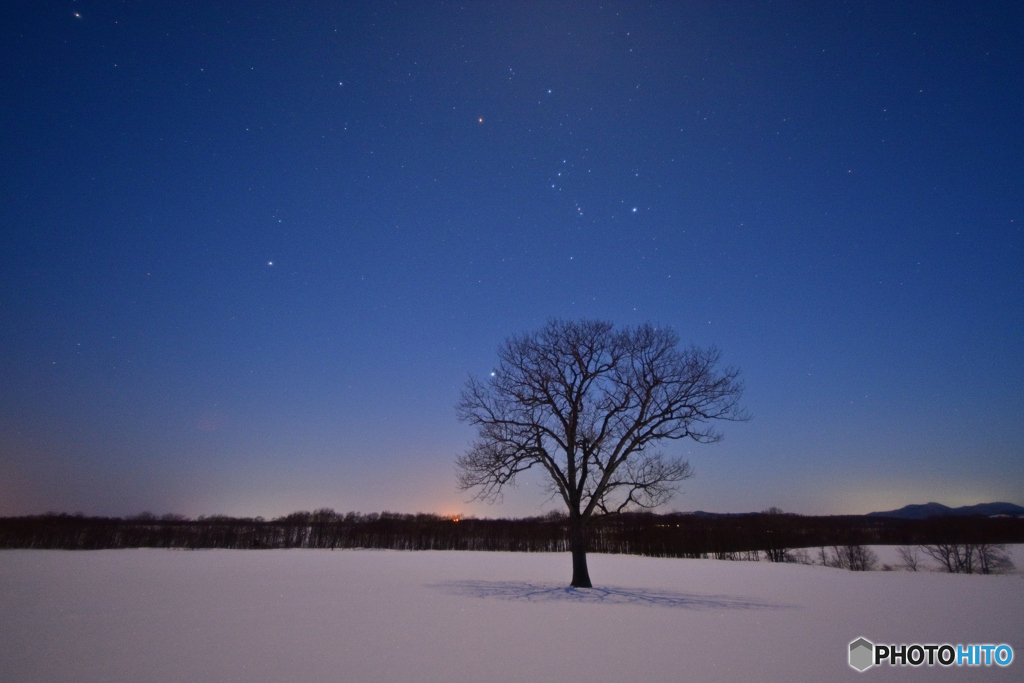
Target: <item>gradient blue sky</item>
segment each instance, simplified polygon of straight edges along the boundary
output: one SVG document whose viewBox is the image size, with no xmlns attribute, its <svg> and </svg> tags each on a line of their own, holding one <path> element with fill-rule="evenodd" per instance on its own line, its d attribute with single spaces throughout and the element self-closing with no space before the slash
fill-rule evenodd
<svg viewBox="0 0 1024 683">
<path fill-rule="evenodd" d="M 933 500 L 954 506 L 1002 499 L 1024 505 L 1024 6 L 1017 2 L 665 2 L 129 3 L 16 1 L 5 6 L 0 70 L 0 515 L 61 511 L 121 515 L 142 511 L 269 516 L 311 508 L 520 516 L 550 508 L 536 481 L 526 480 L 498 506 L 471 504 L 455 487 L 454 460 L 473 436 L 452 409 L 467 376 L 487 374 L 502 340 L 559 317 L 672 326 L 686 342 L 719 345 L 726 362 L 742 368 L 751 423 L 725 425 L 725 441 L 712 446 L 678 444 L 698 471 L 666 509 L 746 512 L 773 506 L 806 514 L 859 513 Z"/>
</svg>

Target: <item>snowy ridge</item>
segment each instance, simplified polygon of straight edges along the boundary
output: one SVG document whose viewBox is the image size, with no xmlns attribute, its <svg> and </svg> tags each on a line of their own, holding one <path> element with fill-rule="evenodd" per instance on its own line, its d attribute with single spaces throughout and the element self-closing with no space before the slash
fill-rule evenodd
<svg viewBox="0 0 1024 683">
<path fill-rule="evenodd" d="M 1024 516 L 1024 507 L 1010 503 L 1002 502 L 987 503 L 953 508 L 934 502 L 924 504 L 911 504 L 897 510 L 867 513 L 868 517 L 890 517 L 910 519 L 926 519 L 931 517 L 952 516 L 992 516 L 1001 515 L 1017 517 Z"/>
</svg>

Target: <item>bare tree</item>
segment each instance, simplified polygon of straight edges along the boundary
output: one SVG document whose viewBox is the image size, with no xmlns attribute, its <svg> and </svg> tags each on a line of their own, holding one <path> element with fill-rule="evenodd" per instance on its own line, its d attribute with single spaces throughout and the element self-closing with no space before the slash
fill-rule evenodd
<svg viewBox="0 0 1024 683">
<path fill-rule="evenodd" d="M 509 338 L 499 349 L 499 363 L 488 380 L 469 379 L 457 407 L 459 419 L 475 426 L 479 434 L 467 452 L 457 460 L 459 488 L 476 490 L 476 499 L 492 501 L 524 471 L 537 467 L 546 473 L 551 496 L 561 498 L 567 508 L 574 587 L 592 587 L 586 562 L 588 521 L 595 515 L 614 514 L 632 508 L 652 508 L 667 502 L 679 482 L 694 475 L 688 461 L 653 450 L 659 442 L 684 439 L 705 443 L 716 443 L 722 436 L 712 426 L 713 421 L 749 419 L 737 405 L 743 389 L 734 368 L 717 369 L 721 354 L 714 348 L 679 348 L 678 337 L 672 330 L 645 325 L 616 331 L 611 323 L 596 321 L 553 321 L 537 332 Z"/>
<path fill-rule="evenodd" d="M 1014 564 L 1010 558 L 1005 544 L 993 544 L 983 543 L 975 545 L 975 553 L 977 557 L 976 567 L 979 572 L 983 574 L 1004 573 L 1010 571 L 1014 568 Z"/>
<path fill-rule="evenodd" d="M 920 562 L 918 550 L 917 546 L 907 545 L 897 546 L 897 552 L 907 571 L 918 571 Z"/>
<path fill-rule="evenodd" d="M 792 558 L 790 549 L 786 548 L 777 548 L 774 547 L 763 550 L 768 561 L 775 562 L 790 562 Z"/>
<path fill-rule="evenodd" d="M 939 543 L 932 545 L 925 545 L 921 547 L 925 553 L 940 563 L 941 568 L 950 573 L 963 573 L 970 574 L 974 572 L 974 565 L 975 553 L 973 544 L 949 543 Z"/>
<path fill-rule="evenodd" d="M 834 559 L 830 566 L 848 569 L 852 571 L 870 571 L 876 568 L 878 560 L 877 555 L 868 547 L 858 544 L 845 545 L 833 547 Z"/>
<path fill-rule="evenodd" d="M 942 569 L 950 573 L 979 573 L 983 574 L 1000 573 L 1011 570 L 1014 566 L 1006 551 L 1006 545 L 983 543 L 979 544 L 961 543 L 948 543 L 923 546 L 924 552 L 940 563 Z"/>
</svg>

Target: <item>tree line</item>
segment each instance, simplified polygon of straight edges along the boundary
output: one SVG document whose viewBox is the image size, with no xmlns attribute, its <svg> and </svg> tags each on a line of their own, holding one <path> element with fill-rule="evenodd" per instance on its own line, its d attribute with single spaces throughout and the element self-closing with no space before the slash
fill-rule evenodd
<svg viewBox="0 0 1024 683">
<path fill-rule="evenodd" d="M 126 548 L 231 549 L 284 549 L 288 548 L 503 551 L 522 552 L 570 552 L 574 530 L 566 515 L 558 513 L 522 519 L 479 519 L 420 514 L 336 512 L 326 508 L 311 512 L 303 511 L 272 519 L 213 516 L 189 519 L 176 515 L 158 516 L 146 513 L 128 518 L 95 517 L 61 514 L 0 518 L 0 549 L 52 549 L 85 550 Z M 768 511 L 762 513 L 728 514 L 630 512 L 594 518 L 588 529 L 588 545 L 592 552 L 667 557 L 792 561 L 800 549 L 848 549 L 869 545 L 930 546 L 944 548 L 956 567 L 956 548 L 1024 542 L 1024 518 L 948 517 L 919 520 L 857 516 L 806 516 Z M 846 550 L 848 563 L 854 551 Z"/>
</svg>

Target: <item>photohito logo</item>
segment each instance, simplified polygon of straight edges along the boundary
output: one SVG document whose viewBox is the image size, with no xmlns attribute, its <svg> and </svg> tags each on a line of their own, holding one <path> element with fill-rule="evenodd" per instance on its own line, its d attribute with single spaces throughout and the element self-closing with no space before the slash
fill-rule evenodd
<svg viewBox="0 0 1024 683">
<path fill-rule="evenodd" d="M 988 666 L 997 665 L 1003 667 L 1010 665 L 1013 660 L 1013 648 L 1006 644 L 970 644 L 966 645 L 936 644 L 885 645 L 873 643 L 861 637 L 849 643 L 849 666 L 861 672 L 873 666 L 886 662 L 891 666 L 919 666 L 923 664 L 930 666 Z"/>
</svg>

